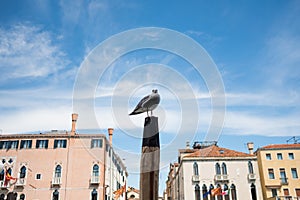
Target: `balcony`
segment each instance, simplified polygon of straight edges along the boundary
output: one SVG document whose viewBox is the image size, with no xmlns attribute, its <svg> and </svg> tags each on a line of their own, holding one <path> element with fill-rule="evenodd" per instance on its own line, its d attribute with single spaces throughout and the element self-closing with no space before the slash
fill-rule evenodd
<svg viewBox="0 0 300 200">
<path fill-rule="evenodd" d="M 61 177 L 54 177 L 52 180 L 52 185 L 60 185 L 61 183 Z"/>
<path fill-rule="evenodd" d="M 226 182 L 229 181 L 229 178 L 227 174 L 226 175 L 222 175 L 219 174 L 215 175 L 215 179 L 214 177 L 215 181 L 220 181 L 218 182 L 222 181 Z"/>
<path fill-rule="evenodd" d="M 281 184 L 284 185 L 288 185 L 288 178 L 284 177 L 285 178 L 280 178 Z"/>
<path fill-rule="evenodd" d="M 192 177 L 192 181 L 195 182 L 199 182 L 200 180 L 200 179 L 199 175 L 193 175 Z"/>
<path fill-rule="evenodd" d="M 8 183 L 5 187 L 4 182 L 4 180 L 1 180 L 0 183 L 0 189 L 7 189 L 9 184 Z"/>
<path fill-rule="evenodd" d="M 93 184 L 99 184 L 100 182 L 99 176 L 92 176 L 90 180 L 90 183 Z"/>
<path fill-rule="evenodd" d="M 15 185 L 18 187 L 21 187 L 25 186 L 26 182 L 26 179 L 24 178 L 19 178 L 16 183 Z"/>
<path fill-rule="evenodd" d="M 251 181 L 255 181 L 256 179 L 256 174 L 248 174 L 248 180 Z"/>
</svg>

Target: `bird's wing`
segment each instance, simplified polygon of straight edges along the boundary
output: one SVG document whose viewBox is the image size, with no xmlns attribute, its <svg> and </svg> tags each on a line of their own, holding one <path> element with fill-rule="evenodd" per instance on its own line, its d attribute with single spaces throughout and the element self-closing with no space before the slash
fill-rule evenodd
<svg viewBox="0 0 300 200">
<path fill-rule="evenodd" d="M 135 109 L 137 109 L 143 107 L 143 104 L 149 100 L 150 96 L 151 95 L 148 95 L 146 96 L 140 100 L 140 101 L 136 107 Z"/>
</svg>

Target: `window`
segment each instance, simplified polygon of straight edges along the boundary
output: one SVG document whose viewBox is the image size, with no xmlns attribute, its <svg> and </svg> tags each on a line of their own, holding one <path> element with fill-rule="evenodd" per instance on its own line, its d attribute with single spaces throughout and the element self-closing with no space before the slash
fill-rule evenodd
<svg viewBox="0 0 300 200">
<path fill-rule="evenodd" d="M 272 169 L 268 169 L 269 179 L 275 179 L 274 172 L 274 170 Z"/>
<path fill-rule="evenodd" d="M 271 189 L 272 195 L 272 197 L 276 197 L 277 195 L 277 189 Z"/>
<path fill-rule="evenodd" d="M 208 196 L 209 192 L 207 191 L 207 187 L 204 183 L 202 187 L 203 200 L 208 200 Z"/>
<path fill-rule="evenodd" d="M 92 139 L 91 142 L 91 148 L 102 148 L 103 144 L 103 140 L 101 139 Z"/>
<path fill-rule="evenodd" d="M 227 168 L 225 163 L 222 163 L 222 173 L 223 175 L 227 175 Z"/>
<path fill-rule="evenodd" d="M 5 199 L 5 195 L 3 194 L 0 195 L 0 200 L 4 200 Z"/>
<path fill-rule="evenodd" d="M 297 169 L 296 168 L 292 168 L 291 170 L 292 176 L 295 180 L 296 179 L 298 178 Z"/>
<path fill-rule="evenodd" d="M 39 180 L 41 179 L 41 174 L 36 174 L 36 179 Z"/>
<path fill-rule="evenodd" d="M 26 177 L 26 167 L 24 166 L 22 166 L 20 170 L 20 177 L 21 179 Z"/>
<path fill-rule="evenodd" d="M 252 200 L 257 200 L 256 189 L 256 187 L 253 182 L 251 185 L 251 194 Z"/>
<path fill-rule="evenodd" d="M 287 184 L 287 180 L 285 170 L 284 168 L 280 168 L 280 175 L 281 183 L 283 184 Z"/>
<path fill-rule="evenodd" d="M 199 175 L 198 170 L 198 165 L 195 161 L 193 165 L 194 175 L 198 176 Z"/>
<path fill-rule="evenodd" d="M 266 155 L 266 159 L 269 160 L 271 160 L 271 154 L 267 153 Z"/>
<path fill-rule="evenodd" d="M 195 186 L 195 200 L 200 200 L 200 187 L 197 183 Z"/>
<path fill-rule="evenodd" d="M 230 188 L 231 188 L 231 194 L 232 200 L 237 200 L 236 192 L 236 188 L 234 184 L 232 184 Z"/>
<path fill-rule="evenodd" d="M 224 194 L 225 200 L 229 200 L 230 199 L 229 196 L 229 189 L 227 184 L 225 184 L 224 187 Z"/>
<path fill-rule="evenodd" d="M 223 196 L 221 195 L 216 195 L 217 199 L 218 200 L 223 200 Z M 220 188 L 221 189 L 221 187 L 219 183 L 217 186 L 217 188 Z M 220 192 L 221 191 L 223 190 L 220 190 Z"/>
<path fill-rule="evenodd" d="M 19 141 L 1 141 L 0 144 L 0 149 L 17 149 L 18 147 Z"/>
<path fill-rule="evenodd" d="M 284 195 L 285 196 L 289 196 L 289 190 L 287 189 L 283 189 Z"/>
<path fill-rule="evenodd" d="M 47 149 L 48 147 L 48 140 L 37 140 L 36 143 L 36 148 L 39 149 Z"/>
<path fill-rule="evenodd" d="M 91 198 L 92 196 L 91 200 L 97 200 L 97 192 L 95 188 L 94 188 L 92 192 L 91 193 Z"/>
<path fill-rule="evenodd" d="M 249 174 L 254 174 L 253 165 L 251 161 L 248 161 L 248 168 Z"/>
<path fill-rule="evenodd" d="M 57 189 L 55 189 L 54 193 L 53 191 L 53 196 L 52 200 L 59 200 L 59 193 Z"/>
<path fill-rule="evenodd" d="M 20 196 L 20 200 L 25 200 L 25 194 L 21 194 Z"/>
<path fill-rule="evenodd" d="M 216 163 L 215 167 L 216 171 L 216 174 L 219 175 L 221 174 L 220 166 L 219 163 Z"/>
<path fill-rule="evenodd" d="M 294 154 L 293 153 L 289 153 L 289 155 L 288 153 L 289 159 L 294 160 Z"/>
<path fill-rule="evenodd" d="M 54 140 L 54 148 L 66 148 L 67 140 Z"/>
<path fill-rule="evenodd" d="M 61 166 L 59 165 L 57 165 L 55 169 L 55 177 L 59 178 L 60 176 L 61 178 Z"/>
<path fill-rule="evenodd" d="M 215 199 L 210 192 L 210 200 L 211 200 Z M 214 189 L 214 187 L 211 183 L 210 186 L 210 190 Z"/>
<path fill-rule="evenodd" d="M 283 159 L 282 154 L 283 153 L 277 153 L 277 158 L 278 160 L 282 160 Z"/>
<path fill-rule="evenodd" d="M 99 167 L 96 163 L 93 167 L 93 175 L 94 177 L 98 177 L 99 175 Z"/>
<path fill-rule="evenodd" d="M 21 140 L 20 150 L 21 149 L 28 149 L 32 148 L 32 140 Z"/>
</svg>

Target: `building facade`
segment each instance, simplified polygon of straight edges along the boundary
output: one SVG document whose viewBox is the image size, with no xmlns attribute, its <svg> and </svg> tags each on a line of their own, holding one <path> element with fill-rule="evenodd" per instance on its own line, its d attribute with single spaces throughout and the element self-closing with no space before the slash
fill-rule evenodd
<svg viewBox="0 0 300 200">
<path fill-rule="evenodd" d="M 256 152 L 258 160 L 259 165 L 259 169 L 261 177 L 261 185 L 263 193 L 264 199 L 300 199 L 300 181 L 299 177 L 300 169 L 300 144 L 277 144 L 273 145 L 270 145 L 259 148 Z"/>
<path fill-rule="evenodd" d="M 167 182 L 167 187 L 166 191 L 168 200 L 202 200 L 200 199 L 209 200 L 263 200 L 260 183 L 260 180 L 256 156 L 251 151 L 251 154 L 239 152 L 225 148 L 219 147 L 214 143 L 209 144 L 203 143 L 199 143 L 194 145 L 194 149 L 185 149 L 179 150 L 178 167 L 175 164 L 170 166 L 171 170 Z M 214 196 L 208 193 L 209 190 L 220 187 L 222 192 L 229 191 L 229 195 L 228 193 L 222 195 Z"/>
<path fill-rule="evenodd" d="M 75 130 L 77 115 L 73 113 L 72 118 L 72 129 L 70 132 L 64 131 L 53 131 L 45 133 L 35 134 L 4 134 L 0 136 L 0 199 L 37 200 L 57 200 L 80 199 L 87 199 L 96 200 L 111 199 L 112 191 L 116 190 L 125 184 L 127 176 L 126 168 L 117 154 L 114 153 L 111 142 L 113 129 L 109 129 L 110 140 L 107 140 L 105 134 L 77 134 Z M 125 199 L 125 195 L 120 199 Z"/>
</svg>

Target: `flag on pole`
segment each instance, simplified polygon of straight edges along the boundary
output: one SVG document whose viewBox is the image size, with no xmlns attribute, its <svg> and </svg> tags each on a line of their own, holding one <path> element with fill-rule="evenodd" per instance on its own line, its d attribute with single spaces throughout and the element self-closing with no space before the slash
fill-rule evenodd
<svg viewBox="0 0 300 200">
<path fill-rule="evenodd" d="M 205 198 L 209 195 L 211 194 L 211 188 L 209 191 L 203 194 L 203 198 Z"/>
<path fill-rule="evenodd" d="M 8 173 L 10 172 L 6 171 L 5 176 L 4 186 L 7 186 L 9 182 L 9 181 L 14 180 L 16 181 L 12 184 L 15 184 L 17 180 L 18 179 L 13 177 Z"/>
<path fill-rule="evenodd" d="M 219 187 L 216 188 L 211 190 L 212 197 L 213 196 L 223 195 L 222 194 L 222 189 Z"/>
<path fill-rule="evenodd" d="M 123 186 L 119 189 L 113 192 L 114 196 L 115 194 L 115 199 L 118 199 L 125 191 L 125 196 L 126 194 L 126 181 L 124 185 L 125 186 Z"/>
<path fill-rule="evenodd" d="M 223 191 L 222 194 L 223 195 L 229 195 L 230 192 L 229 189 L 227 189 Z"/>
</svg>

